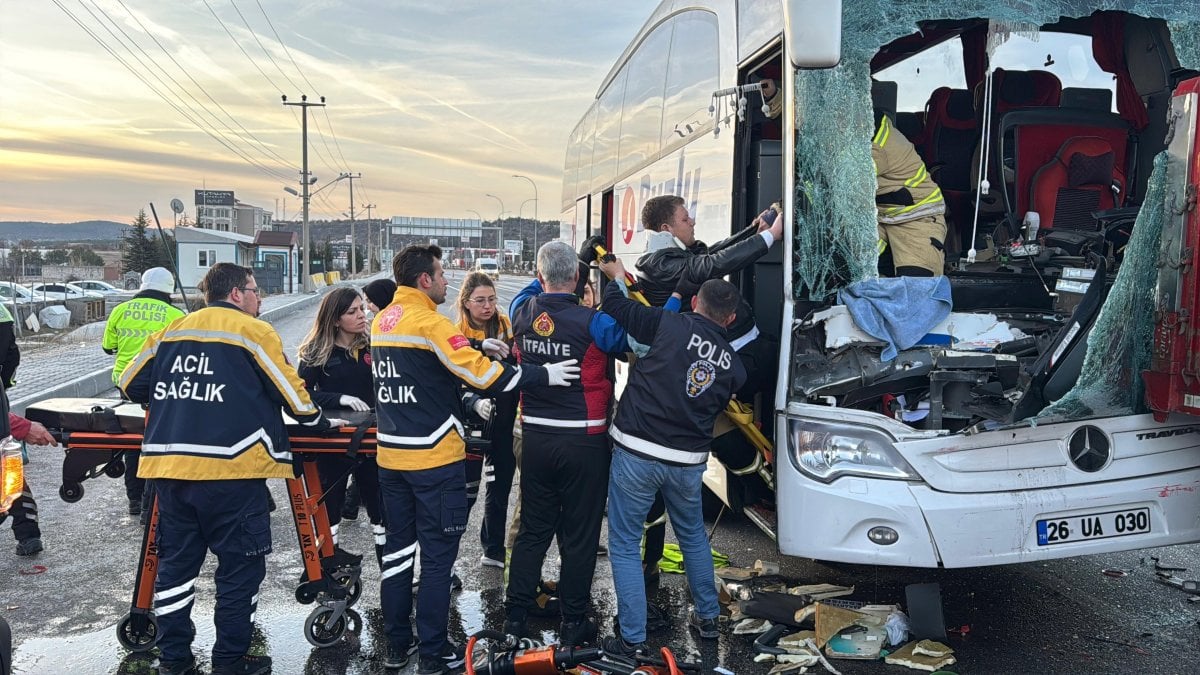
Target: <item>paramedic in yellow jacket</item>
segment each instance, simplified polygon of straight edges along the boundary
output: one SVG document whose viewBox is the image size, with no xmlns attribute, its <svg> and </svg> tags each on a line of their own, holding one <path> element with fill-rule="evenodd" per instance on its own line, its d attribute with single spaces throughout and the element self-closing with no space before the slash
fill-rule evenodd
<svg viewBox="0 0 1200 675">
<path fill-rule="evenodd" d="M 911 142 L 895 128 L 887 114 L 876 112 L 876 129 L 872 142 L 872 153 L 877 179 L 876 198 L 880 252 L 890 247 L 896 276 L 941 276 L 944 268 L 944 244 L 946 236 L 945 205 L 941 192 Z"/>
<path fill-rule="evenodd" d="M 154 479 L 160 516 L 157 533 L 159 564 L 154 597 L 155 612 L 159 626 L 162 673 L 193 672 L 196 663 L 191 647 L 194 631 L 190 618 L 197 577 L 209 549 L 217 556 L 215 624 L 216 638 L 212 653 L 213 672 L 262 673 L 270 671 L 270 657 L 248 655 L 257 594 L 265 573 L 265 557 L 272 549 L 267 478 L 293 478 L 292 456 L 281 410 L 312 431 L 326 430 L 330 424 L 310 399 L 296 370 L 286 361 L 280 337 L 270 325 L 257 319 L 260 292 L 251 270 L 228 262 L 213 266 L 200 284 L 208 306 L 180 319 L 146 339 L 145 349 L 126 366 L 118 385 L 132 401 L 150 404 L 138 476 Z"/>
<path fill-rule="evenodd" d="M 403 668 L 420 645 L 418 674 L 429 675 L 461 667 L 464 651 L 447 640 L 451 569 L 467 519 L 461 394 L 460 383 L 489 395 L 534 386 L 564 386 L 579 376 L 575 360 L 525 367 L 490 359 L 488 355 L 507 357 L 509 345 L 495 338 L 483 339 L 480 352 L 447 317 L 436 310 L 445 300 L 447 286 L 438 245 L 413 245 L 401 250 L 392 261 L 397 288 L 392 303 L 375 317 L 372 327 L 371 352 L 376 390 L 377 435 L 381 493 L 387 530 L 381 568 L 381 603 L 388 644 L 385 669 Z M 411 621 L 413 564 L 420 543 L 421 586 L 416 609 L 416 635 Z"/>
</svg>

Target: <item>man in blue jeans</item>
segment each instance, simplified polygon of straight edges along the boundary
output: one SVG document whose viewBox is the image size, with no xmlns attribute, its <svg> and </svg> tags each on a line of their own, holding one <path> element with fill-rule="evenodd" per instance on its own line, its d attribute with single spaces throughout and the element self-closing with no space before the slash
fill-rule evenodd
<svg viewBox="0 0 1200 675">
<path fill-rule="evenodd" d="M 661 490 L 681 552 L 695 607 L 687 620 L 703 639 L 717 639 L 719 608 L 710 547 L 704 527 L 701 504 L 702 477 L 708 457 L 715 419 L 747 377 L 744 369 L 724 330 L 734 321 L 740 295 L 734 285 L 720 279 L 705 281 L 696 293 L 695 284 L 685 273 L 674 293 L 681 296 L 695 294 L 691 302 L 693 312 L 678 314 L 644 306 L 625 297 L 614 283 L 607 286 L 602 307 L 637 341 L 650 346 L 648 353 L 636 362 L 609 431 L 614 443 L 608 494 L 609 549 L 620 620 L 620 634 L 604 641 L 603 647 L 607 653 L 629 656 L 645 648 L 646 598 L 640 549 L 644 521 L 657 493 Z M 622 279 L 625 271 L 620 261 L 610 257 L 600 267 L 610 278 Z"/>
</svg>

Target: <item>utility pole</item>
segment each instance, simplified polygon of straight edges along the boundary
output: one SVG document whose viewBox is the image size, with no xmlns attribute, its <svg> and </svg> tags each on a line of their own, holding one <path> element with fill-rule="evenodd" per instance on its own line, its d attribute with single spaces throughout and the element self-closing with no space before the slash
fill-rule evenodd
<svg viewBox="0 0 1200 675">
<path fill-rule="evenodd" d="M 352 173 L 346 172 L 339 175 L 350 181 L 350 237 L 351 241 L 350 256 L 351 274 L 357 274 L 357 267 L 355 251 L 356 246 L 355 229 L 355 210 L 353 191 L 353 181 L 356 179 L 361 179 L 361 173 Z"/>
<path fill-rule="evenodd" d="M 307 96 L 302 94 L 300 102 L 288 102 L 285 94 L 282 99 L 284 105 L 302 107 L 302 162 L 301 177 L 303 210 L 302 221 L 302 250 L 303 256 L 302 277 L 302 288 L 305 293 L 310 293 L 314 291 L 310 269 L 311 246 L 310 241 L 309 210 L 310 194 L 309 196 L 310 177 L 308 169 L 307 112 L 308 107 L 325 107 L 325 97 L 321 95 L 319 103 L 307 102 Z"/>
<path fill-rule="evenodd" d="M 371 215 L 371 211 L 376 206 L 373 204 L 365 204 L 360 207 L 368 212 L 367 238 L 367 254 L 366 258 L 367 264 L 367 272 L 372 273 L 371 256 L 371 233 L 373 222 Z M 382 269 L 382 259 L 380 255 L 379 258 L 380 269 Z M 379 245 L 383 244 L 380 237 Z"/>
</svg>

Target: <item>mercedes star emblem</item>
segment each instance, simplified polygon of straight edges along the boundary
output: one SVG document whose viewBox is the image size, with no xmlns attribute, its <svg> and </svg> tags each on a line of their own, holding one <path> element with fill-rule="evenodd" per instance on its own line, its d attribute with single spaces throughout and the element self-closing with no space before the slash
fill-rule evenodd
<svg viewBox="0 0 1200 675">
<path fill-rule="evenodd" d="M 1097 427 L 1089 425 L 1085 425 L 1076 429 L 1068 439 L 1068 452 L 1071 462 L 1079 469 L 1086 472 L 1095 472 L 1107 465 L 1111 454 L 1111 444 L 1109 439 L 1102 430 Z"/>
</svg>

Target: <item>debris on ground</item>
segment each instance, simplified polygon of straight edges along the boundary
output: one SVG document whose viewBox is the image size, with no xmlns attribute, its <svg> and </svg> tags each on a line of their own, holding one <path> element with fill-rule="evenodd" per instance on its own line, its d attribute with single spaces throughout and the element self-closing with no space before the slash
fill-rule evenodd
<svg viewBox="0 0 1200 675">
<path fill-rule="evenodd" d="M 1184 579 L 1169 572 L 1156 572 L 1155 579 L 1160 583 L 1177 588 L 1193 595 L 1200 595 L 1200 581 L 1188 579 Z"/>
<path fill-rule="evenodd" d="M 768 632 L 774 625 L 767 619 L 753 618 L 744 619 L 736 624 L 733 629 L 733 634 L 758 634 Z"/>
<path fill-rule="evenodd" d="M 929 640 L 921 640 L 908 643 L 883 659 L 886 664 L 903 666 L 913 669 L 931 672 L 939 670 L 955 663 L 956 659 L 953 655 L 953 650 L 944 644 Z"/>
</svg>

